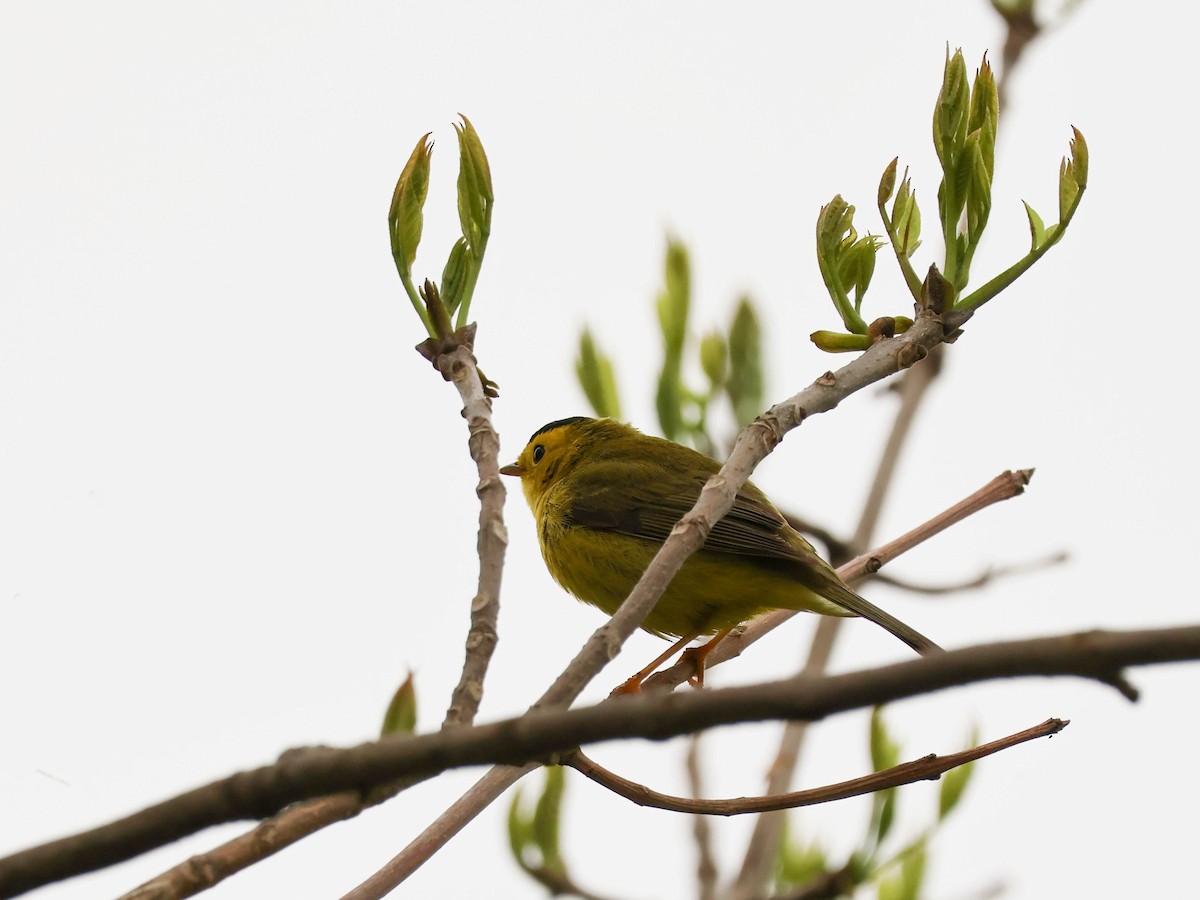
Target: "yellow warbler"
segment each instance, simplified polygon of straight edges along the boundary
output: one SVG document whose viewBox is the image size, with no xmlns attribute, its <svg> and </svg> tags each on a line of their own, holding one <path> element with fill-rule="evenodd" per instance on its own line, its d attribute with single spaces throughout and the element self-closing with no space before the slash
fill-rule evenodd
<svg viewBox="0 0 1200 900">
<path fill-rule="evenodd" d="M 535 432 L 515 463 L 500 468 L 501 473 L 518 477 L 536 521 L 541 552 L 552 576 L 575 596 L 612 616 L 629 594 L 676 522 L 693 507 L 706 481 L 721 468 L 717 462 L 690 448 L 642 433 L 615 420 L 574 417 L 551 422 Z M 704 545 L 686 561 L 641 626 L 657 636 L 681 638 L 673 647 L 628 681 L 620 690 L 637 690 L 641 681 L 676 651 L 700 635 L 717 635 L 694 652 L 695 682 L 702 685 L 704 659 L 718 641 L 741 622 L 770 609 L 806 610 L 834 616 L 859 616 L 874 621 L 923 655 L 940 649 L 934 642 L 853 592 L 753 484 L 747 483 L 739 492 L 732 509 L 714 527 Z"/>
</svg>

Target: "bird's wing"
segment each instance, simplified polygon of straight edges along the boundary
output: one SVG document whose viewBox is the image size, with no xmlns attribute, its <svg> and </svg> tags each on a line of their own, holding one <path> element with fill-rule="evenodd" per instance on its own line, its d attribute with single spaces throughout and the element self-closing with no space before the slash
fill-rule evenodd
<svg viewBox="0 0 1200 900">
<path fill-rule="evenodd" d="M 605 464 L 593 464 L 587 472 L 572 476 L 567 510 L 573 524 L 600 530 L 606 530 L 660 543 L 666 540 L 673 526 L 695 505 L 707 476 L 691 481 L 685 490 L 669 490 L 649 481 L 631 485 Z M 789 527 L 782 516 L 756 487 L 748 484 L 739 492 L 729 513 L 716 523 L 705 544 L 706 549 L 730 553 L 814 563 L 821 566 L 827 565 L 804 539 L 794 532 L 787 538 Z"/>
<path fill-rule="evenodd" d="M 799 583 L 854 614 L 875 622 L 925 656 L 942 648 L 916 630 L 866 600 L 844 584 L 830 565 L 797 533 L 758 489 L 748 483 L 738 494 L 729 513 L 717 522 L 704 545 L 705 549 L 792 563 L 787 569 Z M 572 524 L 600 530 L 611 531 L 659 543 L 664 542 L 675 524 L 694 506 L 704 482 L 698 478 L 686 491 L 668 491 L 646 481 L 635 485 L 623 483 L 617 471 L 597 463 L 584 474 L 573 475 L 567 511 Z"/>
</svg>

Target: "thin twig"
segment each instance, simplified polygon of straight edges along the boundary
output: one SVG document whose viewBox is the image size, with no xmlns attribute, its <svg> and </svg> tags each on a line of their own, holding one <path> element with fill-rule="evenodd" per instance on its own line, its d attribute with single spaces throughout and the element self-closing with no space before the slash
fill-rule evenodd
<svg viewBox="0 0 1200 900">
<path fill-rule="evenodd" d="M 917 584 L 894 576 L 881 574 L 876 576 L 876 580 L 909 592 L 934 597 L 940 597 L 983 588 L 995 581 L 1015 575 L 1026 574 L 1060 565 L 1069 560 L 1069 554 L 1064 551 L 1057 551 L 1041 558 L 1020 563 L 1007 565 L 989 565 L 978 575 L 964 581 L 940 585 Z"/>
<path fill-rule="evenodd" d="M 503 562 L 508 539 L 503 517 L 503 507 L 506 493 L 499 476 L 499 439 L 492 425 L 492 405 L 484 386 L 469 342 L 463 342 L 437 356 L 435 364 L 444 377 L 455 385 L 463 402 L 463 414 L 468 423 L 470 453 L 477 466 L 479 480 L 476 491 L 480 499 L 480 510 L 477 543 L 479 566 L 477 592 L 471 603 L 471 622 L 466 642 L 464 666 L 443 723 L 443 727 L 468 725 L 473 722 L 482 698 L 484 678 L 497 642 L 497 630 Z"/>
<path fill-rule="evenodd" d="M 374 788 L 364 794 L 358 791 L 346 791 L 289 805 L 274 815 L 263 819 L 248 831 L 203 853 L 194 856 L 168 869 L 122 896 L 118 900 L 180 900 L 197 894 L 328 826 L 354 817 L 366 809 L 384 802 L 425 778 L 406 778 Z"/>
<path fill-rule="evenodd" d="M 277 764 L 238 773 L 93 830 L 36 847 L 0 860 L 0 897 L 6 897 L 142 853 L 214 824 L 269 815 L 296 801 L 410 777 L 434 775 L 450 768 L 488 763 L 527 766 L 592 742 L 637 737 L 660 740 L 720 725 L 774 719 L 819 719 L 842 712 L 979 681 L 1025 676 L 1074 676 L 1120 686 L 1126 695 L 1132 690 L 1121 674 L 1125 667 L 1200 660 L 1200 625 L 1129 632 L 1090 631 L 1053 637 L 981 645 L 868 670 L 810 679 L 798 678 L 751 686 L 671 694 L 647 693 L 585 708 L 535 711 L 513 719 L 415 736 L 395 736 L 347 749 L 315 748 L 290 752 Z M 473 788 L 487 797 L 515 781 L 523 771 L 510 769 L 497 785 L 491 772 Z M 478 799 L 463 798 L 468 808 Z"/>
<path fill-rule="evenodd" d="M 944 345 L 937 345 L 926 358 L 906 371 L 899 381 L 898 392 L 900 400 L 855 531 L 850 543 L 851 552 L 861 553 L 870 546 L 905 443 L 922 402 L 943 365 Z M 764 815 L 756 820 L 738 875 L 729 891 L 730 897 L 739 900 L 757 895 L 770 876 L 784 829 L 785 814 L 781 811 Z M 784 728 L 777 753 L 768 775 L 767 794 L 778 794 L 786 791 L 791 784 L 808 728 L 808 722 L 789 722 Z M 803 676 L 814 677 L 825 672 L 841 627 L 841 619 L 824 617 L 815 631 L 807 660 L 802 670 Z"/>
<path fill-rule="evenodd" d="M 855 558 L 838 569 L 841 579 L 851 585 L 874 573 L 903 553 L 968 517 L 995 503 L 1020 495 L 1032 476 L 1032 470 L 1019 470 L 1001 473 L 971 495 L 914 529 L 878 549 Z M 791 610 L 776 610 L 753 620 L 741 630 L 732 632 L 706 659 L 706 670 L 738 656 L 748 647 L 797 614 Z M 693 663 L 685 660 L 657 673 L 643 683 L 643 690 L 650 691 L 676 687 L 694 674 Z M 818 630 L 833 618 L 822 616 L 818 622 Z"/>
<path fill-rule="evenodd" d="M 353 790 L 296 804 L 261 822 L 251 830 L 225 843 L 176 865 L 122 896 L 119 900 L 170 900 L 192 896 L 215 885 L 229 876 L 333 823 L 357 816 L 364 807 L 361 795 Z"/>
<path fill-rule="evenodd" d="M 1055 22 L 1044 25 L 1036 20 L 1034 2 L 1015 3 L 992 0 L 992 6 L 1005 22 L 1006 31 L 1002 54 L 1002 65 L 997 87 L 999 113 L 1003 114 L 1007 106 L 1009 93 L 1009 79 L 1028 48 L 1040 36 L 1064 23 L 1082 4 L 1082 0 L 1070 0 L 1064 3 Z"/>
<path fill-rule="evenodd" d="M 1056 734 L 1069 724 L 1069 720 L 1051 718 L 1037 725 L 999 739 L 958 752 L 945 755 L 932 754 L 868 775 L 838 783 L 800 791 L 770 795 L 717 800 L 682 797 L 665 794 L 624 778 L 596 763 L 581 752 L 570 755 L 564 762 L 598 784 L 639 805 L 699 816 L 728 816 L 785 810 L 837 801 L 925 780 L 935 780 L 949 770 L 1031 740 Z"/>
<path fill-rule="evenodd" d="M 497 765 L 488 770 L 483 776 L 421 832 L 406 848 L 407 854 L 393 858 L 392 863 L 427 859 L 459 832 L 483 809 L 524 776 L 542 767 L 540 761 L 519 766 Z M 360 900 L 364 898 L 385 896 L 395 886 L 392 882 L 397 874 L 396 865 L 378 871 L 343 896 L 342 900 Z M 401 870 L 402 880 L 418 867 L 419 863 L 406 872 Z M 464 728 L 459 734 L 470 731 Z"/>
<path fill-rule="evenodd" d="M 712 834 L 709 821 L 706 816 L 694 816 L 692 822 L 693 837 L 697 852 L 697 895 L 700 900 L 715 900 L 719 874 L 712 845 Z M 699 753 L 702 735 L 697 733 L 690 736 L 686 761 L 686 773 L 693 798 L 700 798 L 705 791 Z M 570 765 L 590 777 L 579 765 L 581 760 L 596 765 L 580 752 L 570 755 Z"/>
</svg>

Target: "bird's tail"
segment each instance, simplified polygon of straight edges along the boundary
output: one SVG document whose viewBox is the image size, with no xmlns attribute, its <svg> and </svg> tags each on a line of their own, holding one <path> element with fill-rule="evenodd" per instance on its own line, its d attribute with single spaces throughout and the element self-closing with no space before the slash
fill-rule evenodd
<svg viewBox="0 0 1200 900">
<path fill-rule="evenodd" d="M 944 651 L 940 646 L 911 627 L 868 601 L 840 582 L 832 579 L 822 586 L 819 593 L 828 600 L 844 608 L 853 614 L 869 620 L 879 625 L 922 655 L 929 655 Z"/>
</svg>

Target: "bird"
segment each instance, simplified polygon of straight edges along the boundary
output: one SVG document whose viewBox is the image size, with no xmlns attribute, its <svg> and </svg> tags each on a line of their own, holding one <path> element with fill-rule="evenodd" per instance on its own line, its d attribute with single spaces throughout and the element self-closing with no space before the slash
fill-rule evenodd
<svg viewBox="0 0 1200 900">
<path fill-rule="evenodd" d="M 523 492 L 535 519 L 541 552 L 549 573 L 570 594 L 612 616 L 625 600 L 678 520 L 694 506 L 706 481 L 720 470 L 720 463 L 691 448 L 641 432 L 615 419 L 576 416 L 552 421 L 535 431 L 515 462 L 500 468 L 502 474 L 520 478 Z M 702 547 L 687 559 L 640 627 L 664 639 L 676 638 L 674 645 L 620 686 L 614 693 L 633 693 L 661 664 L 701 635 L 714 635 L 706 644 L 689 650 L 696 672 L 689 681 L 701 688 L 706 657 L 738 624 L 772 609 L 805 610 L 832 616 L 860 616 L 879 625 L 924 656 L 942 650 L 936 643 L 851 590 L 756 486 L 748 481 L 738 492 L 731 510 L 716 523 Z"/>
</svg>

